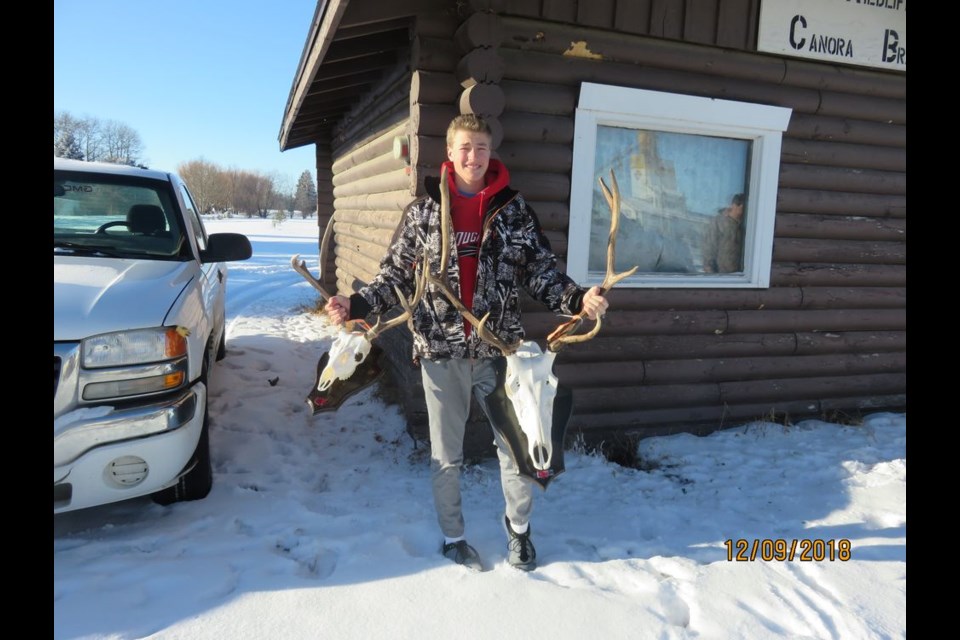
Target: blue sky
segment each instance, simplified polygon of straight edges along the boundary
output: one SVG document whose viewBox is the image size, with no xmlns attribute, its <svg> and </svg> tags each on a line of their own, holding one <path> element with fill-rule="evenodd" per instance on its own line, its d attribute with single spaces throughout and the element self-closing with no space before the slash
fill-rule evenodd
<svg viewBox="0 0 960 640">
<path fill-rule="evenodd" d="M 171 0 L 161 3 L 120 0 L 54 0 L 54 112 L 68 111 L 75 116 L 122 122 L 138 132 L 144 144 L 145 163 L 154 168 L 173 170 L 179 163 L 202 158 L 221 166 L 276 174 L 293 188 L 304 169 L 316 178 L 313 144 L 280 153 L 278 138 L 287 99 L 316 6 L 316 0 L 283 0 L 272 2 L 253 0 Z"/>
</svg>

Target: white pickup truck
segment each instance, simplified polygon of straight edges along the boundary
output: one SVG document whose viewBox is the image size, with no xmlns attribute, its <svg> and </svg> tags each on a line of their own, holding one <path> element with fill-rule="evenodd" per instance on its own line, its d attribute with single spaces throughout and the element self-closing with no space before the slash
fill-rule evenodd
<svg viewBox="0 0 960 640">
<path fill-rule="evenodd" d="M 226 262 L 250 258 L 252 251 L 249 240 L 241 234 L 207 234 L 187 186 L 176 174 L 133 167 L 54 158 L 54 514 L 149 495 L 160 504 L 205 498 L 212 486 L 207 407 L 207 381 L 214 362 L 225 356 L 225 322 Z"/>
</svg>

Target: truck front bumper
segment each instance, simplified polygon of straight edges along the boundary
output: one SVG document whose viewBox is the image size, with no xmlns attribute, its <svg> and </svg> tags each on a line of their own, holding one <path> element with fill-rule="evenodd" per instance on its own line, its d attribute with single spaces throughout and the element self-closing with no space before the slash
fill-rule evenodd
<svg viewBox="0 0 960 640">
<path fill-rule="evenodd" d="M 54 513 L 62 512 L 119 501 L 150 494 L 170 486 L 184 473 L 198 443 L 204 422 L 207 390 L 203 383 L 199 382 L 177 395 L 152 403 L 131 408 L 115 409 L 108 407 L 80 408 L 59 417 L 54 421 Z"/>
</svg>

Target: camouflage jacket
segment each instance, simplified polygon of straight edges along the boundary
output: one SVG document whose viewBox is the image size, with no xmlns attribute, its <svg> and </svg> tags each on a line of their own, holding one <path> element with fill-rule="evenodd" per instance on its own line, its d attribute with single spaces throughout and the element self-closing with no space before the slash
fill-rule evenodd
<svg viewBox="0 0 960 640">
<path fill-rule="evenodd" d="M 572 314 L 579 312 L 585 290 L 556 268 L 556 259 L 532 209 L 518 192 L 507 187 L 495 194 L 486 205 L 483 217 L 483 230 L 478 260 L 477 280 L 472 310 L 478 319 L 490 312 L 486 327 L 508 343 L 523 339 L 525 334 L 521 324 L 520 287 L 555 313 Z M 394 287 L 398 287 L 408 299 L 413 296 L 416 270 L 427 253 L 432 273 L 439 273 L 441 245 L 439 178 L 425 178 L 426 195 L 408 205 L 387 254 L 381 262 L 378 276 L 351 297 L 351 318 L 363 318 L 370 314 L 382 314 L 399 303 Z M 413 311 L 413 354 L 415 359 L 482 358 L 502 355 L 498 349 L 480 339 L 475 330 L 465 337 L 463 317 L 441 292 L 429 285 L 423 297 Z M 460 288 L 456 246 L 451 239 L 447 275 L 451 289 L 459 295 Z"/>
</svg>

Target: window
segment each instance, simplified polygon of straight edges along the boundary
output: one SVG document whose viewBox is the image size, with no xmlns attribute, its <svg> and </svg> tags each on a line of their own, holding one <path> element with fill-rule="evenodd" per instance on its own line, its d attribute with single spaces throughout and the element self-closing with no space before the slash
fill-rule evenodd
<svg viewBox="0 0 960 640">
<path fill-rule="evenodd" d="M 53 213 L 55 249 L 61 252 L 83 253 L 99 257 L 151 258 L 160 260 L 177 259 L 181 235 L 171 220 L 170 212 L 175 210 L 169 183 L 153 179 L 111 174 L 102 174 L 91 171 L 68 172 L 55 170 Z"/>
<path fill-rule="evenodd" d="M 612 190 L 611 172 L 616 178 L 620 199 L 620 222 L 616 246 L 616 271 L 621 272 L 638 265 L 638 271 L 617 286 L 710 288 L 729 287 L 769 287 L 782 132 L 787 128 L 791 110 L 786 108 L 584 83 L 576 114 L 567 272 L 585 286 L 600 284 L 605 274 L 611 210 L 601 190 L 600 179 Z"/>
<path fill-rule="evenodd" d="M 186 217 L 196 239 L 198 247 L 201 251 L 207 249 L 207 237 L 205 229 L 199 216 L 191 196 L 184 185 L 180 185 L 182 199 L 186 208 Z"/>
</svg>

